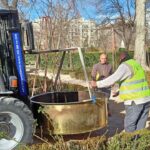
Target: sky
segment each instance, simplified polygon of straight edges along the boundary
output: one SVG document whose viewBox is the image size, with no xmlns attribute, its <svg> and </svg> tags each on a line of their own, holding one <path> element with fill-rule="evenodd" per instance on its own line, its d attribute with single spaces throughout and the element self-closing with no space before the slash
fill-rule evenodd
<svg viewBox="0 0 150 150">
<path fill-rule="evenodd" d="M 34 20 L 40 17 L 41 15 L 42 17 L 42 13 L 44 15 L 42 11 L 45 9 L 42 7 L 42 3 L 41 0 L 35 0 L 38 1 L 34 4 L 30 6 L 26 7 L 19 7 L 20 10 L 24 12 L 25 12 L 26 18 L 30 20 Z M 81 16 L 85 18 L 86 19 L 96 19 L 97 15 L 96 17 L 96 13 L 95 8 L 90 5 L 89 6 L 86 2 L 85 4 L 85 1 L 80 1 L 78 4 L 78 8 L 80 11 Z"/>
<path fill-rule="evenodd" d="M 95 19 L 97 17 L 96 10 L 92 5 L 88 4 L 84 1 L 80 1 L 80 4 L 79 2 L 78 6 L 80 10 L 81 15 L 86 19 L 92 18 Z"/>
<path fill-rule="evenodd" d="M 95 0 L 76 0 L 77 2 L 77 7 L 80 12 L 81 16 L 86 19 L 92 19 L 98 22 L 99 22 L 103 21 L 109 11 L 111 11 L 110 9 L 103 14 L 101 13 L 98 14 L 96 9 L 95 7 L 104 8 L 106 7 L 101 7 L 103 6 L 99 4 L 94 7 L 95 6 L 91 5 L 97 1 Z M 34 4 L 27 7 L 25 7 L 19 8 L 24 12 L 25 12 L 26 19 L 28 19 L 32 21 L 37 19 L 41 17 L 41 16 L 45 16 L 47 15 L 42 12 L 46 9 L 47 3 L 48 0 L 30 0 L 31 2 L 35 1 L 35 3 L 32 3 Z M 127 10 L 127 6 L 123 3 L 127 0 L 120 0 L 121 6 L 124 10 L 125 11 Z M 113 14 L 112 16 L 109 16 L 109 18 L 111 17 L 112 19 L 117 17 L 117 14 Z M 67 0 L 59 0 L 63 3 L 64 7 L 66 3 L 64 2 Z M 49 2 L 52 1 L 55 5 L 57 0 L 49 0 Z M 109 0 L 105 0 L 105 1 L 109 1 L 110 2 Z M 44 7 L 43 5 L 44 3 Z M 112 11 L 114 11 L 113 9 Z"/>
</svg>

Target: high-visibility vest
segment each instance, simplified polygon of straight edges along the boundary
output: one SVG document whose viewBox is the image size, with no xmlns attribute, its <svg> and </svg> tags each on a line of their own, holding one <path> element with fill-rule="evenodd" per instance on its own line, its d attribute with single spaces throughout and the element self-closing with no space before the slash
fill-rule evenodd
<svg viewBox="0 0 150 150">
<path fill-rule="evenodd" d="M 135 61 L 136 60 L 131 59 L 125 62 L 124 63 L 129 66 L 129 69 L 130 67 L 133 73 L 133 76 L 129 79 L 124 80 L 121 84 L 119 93 L 120 97 L 120 99 L 124 101 L 129 100 L 134 100 L 150 96 L 150 89 L 148 85 L 148 83 L 146 79 L 144 70 L 143 69 L 140 64 Z"/>
</svg>

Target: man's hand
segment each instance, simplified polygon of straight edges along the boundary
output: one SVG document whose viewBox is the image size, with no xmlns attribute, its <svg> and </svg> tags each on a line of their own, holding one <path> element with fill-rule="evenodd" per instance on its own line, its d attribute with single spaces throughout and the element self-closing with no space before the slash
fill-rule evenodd
<svg viewBox="0 0 150 150">
<path fill-rule="evenodd" d="M 92 88 L 96 88 L 97 86 L 96 81 L 91 81 L 90 84 Z"/>
<path fill-rule="evenodd" d="M 119 95 L 119 91 L 115 92 L 112 92 L 112 97 L 117 97 Z"/>
</svg>

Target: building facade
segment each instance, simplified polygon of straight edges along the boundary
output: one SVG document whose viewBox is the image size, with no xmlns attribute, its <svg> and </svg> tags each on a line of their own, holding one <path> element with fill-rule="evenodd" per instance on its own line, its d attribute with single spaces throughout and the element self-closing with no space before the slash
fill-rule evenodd
<svg viewBox="0 0 150 150">
<path fill-rule="evenodd" d="M 40 48 L 44 49 L 48 49 L 49 47 L 52 49 L 62 48 L 73 47 L 85 47 L 90 48 L 88 47 L 93 47 L 102 51 L 108 52 L 111 51 L 118 50 L 120 47 L 123 40 L 123 35 L 122 37 L 121 27 L 122 26 L 117 23 L 115 24 L 99 25 L 95 22 L 91 20 L 87 20 L 83 18 L 79 18 L 70 20 L 55 20 L 49 17 L 44 17 L 40 19 L 39 19 L 34 22 L 33 23 L 34 30 L 36 42 L 39 46 Z M 128 28 L 126 28 L 126 36 L 129 31 Z"/>
</svg>

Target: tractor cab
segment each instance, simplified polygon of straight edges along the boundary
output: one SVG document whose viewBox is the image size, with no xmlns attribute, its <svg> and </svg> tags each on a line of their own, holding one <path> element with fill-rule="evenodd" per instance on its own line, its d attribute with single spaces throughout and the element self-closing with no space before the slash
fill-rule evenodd
<svg viewBox="0 0 150 150">
<path fill-rule="evenodd" d="M 23 49 L 28 50 L 34 49 L 33 35 L 31 31 L 32 31 L 31 23 L 25 21 L 21 24 L 19 21 L 18 14 L 17 10 L 0 10 L 0 84 L 0 95 L 10 95 L 12 96 L 20 99 L 29 106 L 30 104 L 28 86 L 25 67 L 24 53 Z"/>
</svg>

